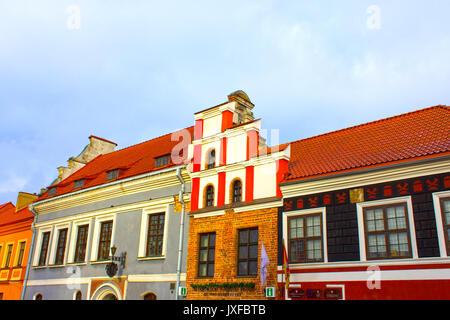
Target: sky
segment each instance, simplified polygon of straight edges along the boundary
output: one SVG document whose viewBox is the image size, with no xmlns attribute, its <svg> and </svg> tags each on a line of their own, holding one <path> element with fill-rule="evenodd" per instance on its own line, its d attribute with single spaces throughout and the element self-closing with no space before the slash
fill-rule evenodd
<svg viewBox="0 0 450 320">
<path fill-rule="evenodd" d="M 16 202 L 18 191 L 38 193 L 58 176 L 57 167 L 66 166 L 68 158 L 78 155 L 89 142 L 88 138 L 91 134 L 116 142 L 120 149 L 194 124 L 193 113 L 227 101 L 227 95 L 237 90 L 245 91 L 255 105 L 254 116 L 262 119 L 262 128 L 268 131 L 268 145 L 288 142 L 439 104 L 450 105 L 450 25 L 448 21 L 450 2 L 446 0 L 411 1 L 353 0 L 329 1 L 291 0 L 163 1 L 29 0 L 0 0 L 0 203 Z M 270 130 L 278 130 L 278 139 L 272 138 Z"/>
</svg>

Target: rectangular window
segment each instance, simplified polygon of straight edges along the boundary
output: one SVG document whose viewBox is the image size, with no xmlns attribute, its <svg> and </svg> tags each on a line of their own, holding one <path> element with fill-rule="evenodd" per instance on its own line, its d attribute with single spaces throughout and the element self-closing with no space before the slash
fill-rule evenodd
<svg viewBox="0 0 450 320">
<path fill-rule="evenodd" d="M 25 243 L 24 241 L 19 243 L 19 251 L 18 258 L 16 266 L 19 267 L 22 265 L 23 259 L 25 249 L 26 241 Z"/>
<path fill-rule="evenodd" d="M 118 171 L 118 169 L 114 169 L 116 170 L 107 171 L 107 180 L 112 180 L 118 178 L 119 169 Z"/>
<path fill-rule="evenodd" d="M 238 276 L 253 276 L 257 275 L 258 247 L 258 228 L 251 228 L 249 229 L 242 229 L 238 231 Z"/>
<path fill-rule="evenodd" d="M 14 244 L 10 244 L 7 246 L 7 250 L 5 263 L 4 268 L 9 268 L 12 252 L 13 246 L 13 245 Z"/>
<path fill-rule="evenodd" d="M 85 260 L 86 248 L 87 244 L 87 240 L 89 225 L 83 225 L 78 227 L 78 231 L 77 236 L 75 253 L 74 262 L 78 262 L 77 263 L 86 261 Z"/>
<path fill-rule="evenodd" d="M 42 238 L 41 249 L 39 261 L 38 265 L 40 266 L 44 266 L 46 264 L 46 260 L 47 256 L 49 242 L 50 232 L 44 232 Z"/>
<path fill-rule="evenodd" d="M 166 155 L 159 157 L 155 158 L 155 168 L 161 167 L 166 165 L 169 164 L 170 160 L 170 155 Z"/>
<path fill-rule="evenodd" d="M 146 256 L 149 257 L 162 256 L 162 251 L 164 232 L 164 221 L 165 213 L 160 214 L 153 214 L 149 215 L 147 242 L 146 252 Z"/>
<path fill-rule="evenodd" d="M 54 187 L 50 188 L 48 192 L 48 196 L 50 196 L 56 194 L 57 188 L 58 187 Z"/>
<path fill-rule="evenodd" d="M 312 214 L 310 215 L 305 215 L 293 217 L 288 220 L 288 231 L 289 261 L 293 263 L 323 262 L 323 247 L 322 224 L 322 214 Z"/>
<path fill-rule="evenodd" d="M 68 228 L 59 230 L 59 234 L 58 238 L 56 254 L 55 263 L 55 265 L 62 265 L 64 262 L 64 257 L 66 245 L 67 234 Z"/>
<path fill-rule="evenodd" d="M 206 233 L 204 234 L 200 234 L 199 254 L 198 275 L 200 277 L 214 277 L 215 255 L 215 247 L 216 233 Z"/>
<path fill-rule="evenodd" d="M 78 179 L 80 180 L 76 180 L 74 183 L 74 189 L 82 188 L 84 185 L 85 180 L 83 179 Z"/>
<path fill-rule="evenodd" d="M 99 243 L 98 255 L 97 260 L 101 261 L 106 260 L 109 258 L 110 254 L 111 236 L 112 232 L 112 221 L 107 221 L 109 222 L 105 222 L 101 223 L 101 227 Z"/>
<path fill-rule="evenodd" d="M 364 218 L 367 254 L 367 259 L 400 258 L 407 258 L 412 256 L 409 237 L 409 230 L 406 204 L 396 204 L 367 208 L 364 209 Z"/>
<path fill-rule="evenodd" d="M 444 230 L 444 234 L 446 242 L 447 255 L 449 255 L 450 257 L 450 198 L 445 198 L 440 200 L 442 217 L 443 224 Z"/>
</svg>

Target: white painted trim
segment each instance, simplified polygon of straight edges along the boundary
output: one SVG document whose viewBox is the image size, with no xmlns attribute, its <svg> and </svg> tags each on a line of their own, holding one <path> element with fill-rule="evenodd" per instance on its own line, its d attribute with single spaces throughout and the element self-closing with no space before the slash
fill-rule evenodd
<svg viewBox="0 0 450 320">
<path fill-rule="evenodd" d="M 225 211 L 223 210 L 216 210 L 216 211 L 200 213 L 194 214 L 192 215 L 195 219 L 200 218 L 210 217 L 214 216 L 218 216 L 225 215 Z"/>
<path fill-rule="evenodd" d="M 129 275 L 128 277 L 128 281 L 131 282 L 171 282 L 176 281 L 177 275 L 178 274 L 150 274 L 144 275 L 146 274 L 143 274 L 139 275 Z M 180 277 L 180 281 L 186 281 L 186 273 L 181 273 Z"/>
<path fill-rule="evenodd" d="M 72 223 L 72 232 L 70 238 L 70 244 L 68 248 L 68 251 L 67 264 L 85 264 L 88 257 L 87 255 L 88 251 L 87 249 L 89 245 L 89 235 L 91 234 L 92 230 L 92 223 L 90 218 L 88 218 L 84 219 L 74 220 Z M 88 225 L 88 229 L 86 243 L 85 259 L 84 262 L 80 262 L 74 263 L 74 262 L 76 247 L 78 232 L 79 227 L 84 225 Z"/>
<path fill-rule="evenodd" d="M 328 254 L 327 247 L 328 249 L 327 240 L 327 227 L 326 229 L 327 224 L 326 215 L 326 207 L 320 207 L 316 208 L 306 209 L 286 212 L 283 212 L 282 216 L 282 220 L 283 226 L 282 224 L 283 239 L 286 247 L 287 255 L 288 253 L 288 227 L 287 223 L 288 217 L 307 215 L 321 213 L 322 217 L 322 229 L 323 251 L 323 262 L 317 262 L 320 263 L 328 263 Z M 308 263 L 311 265 L 315 265 L 318 263 Z M 291 267 L 291 264 L 288 265 Z"/>
<path fill-rule="evenodd" d="M 283 205 L 283 201 L 281 200 L 277 201 L 276 201 L 258 204 L 246 206 L 238 207 L 234 208 L 234 212 L 238 213 L 243 212 L 257 210 L 265 209 L 269 208 L 282 207 Z"/>
<path fill-rule="evenodd" d="M 415 229 L 413 208 L 412 203 L 411 196 L 404 196 L 406 197 L 401 197 L 379 200 L 369 201 L 358 203 L 356 204 L 357 213 L 358 229 L 360 249 L 360 260 L 364 262 L 367 261 L 371 261 L 374 265 L 378 260 L 374 259 L 368 260 L 366 252 L 366 244 L 364 224 L 363 209 L 367 207 L 371 207 L 394 204 L 402 204 L 406 203 L 407 209 L 409 230 L 410 236 L 412 255 L 412 259 L 419 259 L 416 237 Z M 403 258 L 400 260 L 404 260 Z"/>
<path fill-rule="evenodd" d="M 41 268 L 48 265 L 50 244 L 51 245 L 50 241 L 52 237 L 52 226 L 47 226 L 45 227 L 39 228 L 37 232 L 38 232 L 37 240 L 34 253 L 33 262 L 33 267 Z M 38 266 L 41 251 L 42 245 L 42 241 L 43 233 L 45 233 L 46 232 L 50 232 L 48 248 L 47 252 L 46 263 L 42 266 Z"/>
<path fill-rule="evenodd" d="M 56 253 L 59 237 L 59 231 L 63 229 L 67 228 L 66 240 L 65 249 L 63 260 L 63 265 L 65 265 L 66 261 L 65 257 L 67 253 L 67 250 L 70 238 L 70 224 L 71 223 L 68 222 L 61 224 L 55 224 L 54 227 L 54 232 L 52 236 L 52 242 L 51 240 L 52 245 L 49 249 L 49 260 L 47 264 L 50 266 L 54 266 L 55 265 Z M 61 265 L 57 265 L 57 266 L 61 266 Z"/>
<path fill-rule="evenodd" d="M 294 182 L 280 186 L 282 193 L 285 198 L 321 193 L 336 190 L 354 188 L 362 186 L 383 183 L 391 181 L 414 178 L 420 176 L 425 176 L 447 172 L 450 165 L 450 160 L 446 159 L 432 162 L 422 163 L 416 164 L 406 163 L 400 167 L 391 168 L 387 167 L 380 167 L 373 171 L 361 173 L 357 171 L 349 174 L 340 176 L 332 175 L 328 178 L 318 179 L 314 179 L 303 181 Z"/>
<path fill-rule="evenodd" d="M 93 262 L 97 262 L 98 251 L 99 247 L 99 240 L 101 228 L 101 223 L 107 221 L 112 220 L 112 226 L 111 237 L 110 248 L 114 245 L 116 225 L 117 225 L 116 220 L 116 214 L 110 214 L 112 215 L 107 215 L 99 217 L 96 217 L 94 224 L 94 227 L 91 251 L 90 261 Z M 119 252 L 120 252 L 124 249 L 118 247 Z M 105 261 L 101 261 L 99 262 L 103 262 Z"/>
<path fill-rule="evenodd" d="M 440 203 L 440 199 L 450 197 L 450 190 L 446 190 L 448 191 L 437 192 L 432 194 L 434 208 L 438 239 L 440 254 L 441 257 L 447 257 L 447 247 L 445 239 L 444 230 L 444 226 L 442 218 L 442 212 Z"/>
</svg>

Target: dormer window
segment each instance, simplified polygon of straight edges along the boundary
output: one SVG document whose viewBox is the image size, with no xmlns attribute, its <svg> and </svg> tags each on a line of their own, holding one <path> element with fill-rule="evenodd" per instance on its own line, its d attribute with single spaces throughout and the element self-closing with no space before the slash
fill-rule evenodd
<svg viewBox="0 0 450 320">
<path fill-rule="evenodd" d="M 55 195 L 57 191 L 57 187 L 53 187 L 49 189 L 48 194 L 49 196 L 54 195 Z"/>
<path fill-rule="evenodd" d="M 74 189 L 82 188 L 84 185 L 85 180 L 83 179 L 78 179 L 80 180 L 76 180 L 74 183 Z"/>
<path fill-rule="evenodd" d="M 170 155 L 166 155 L 162 156 L 155 158 L 155 168 L 161 167 L 169 164 L 170 160 Z"/>
<path fill-rule="evenodd" d="M 213 150 L 209 151 L 207 159 L 207 169 L 210 169 L 215 167 L 215 149 L 211 149 Z"/>
<path fill-rule="evenodd" d="M 112 180 L 118 178 L 118 172 L 119 174 L 118 170 L 119 171 L 118 169 L 114 169 L 114 170 L 107 171 L 107 180 Z"/>
</svg>

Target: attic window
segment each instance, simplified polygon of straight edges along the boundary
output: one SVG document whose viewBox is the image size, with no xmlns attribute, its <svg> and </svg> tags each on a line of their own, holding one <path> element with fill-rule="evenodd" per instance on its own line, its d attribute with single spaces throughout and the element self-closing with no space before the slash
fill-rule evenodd
<svg viewBox="0 0 450 320">
<path fill-rule="evenodd" d="M 114 169 L 114 170 L 107 171 L 107 180 L 112 180 L 117 178 L 118 176 L 118 169 Z"/>
<path fill-rule="evenodd" d="M 76 180 L 74 183 L 74 189 L 82 188 L 84 185 L 85 180 L 83 179 L 78 179 L 80 180 Z"/>
<path fill-rule="evenodd" d="M 169 164 L 170 160 L 170 155 L 165 155 L 163 156 L 162 156 L 155 158 L 155 168 L 161 167 L 166 165 Z"/>
<path fill-rule="evenodd" d="M 49 189 L 48 194 L 50 196 L 56 194 L 57 188 L 55 187 L 53 187 Z"/>
</svg>

